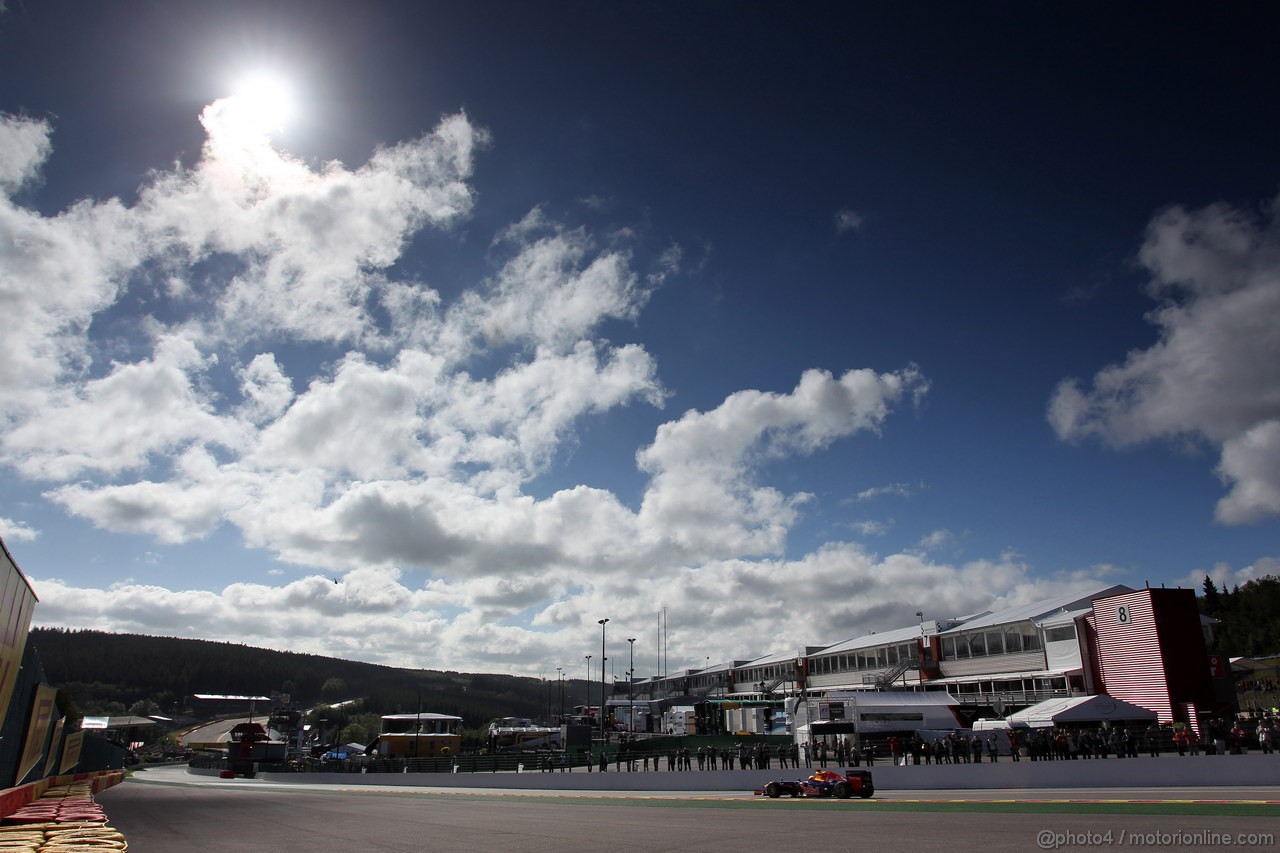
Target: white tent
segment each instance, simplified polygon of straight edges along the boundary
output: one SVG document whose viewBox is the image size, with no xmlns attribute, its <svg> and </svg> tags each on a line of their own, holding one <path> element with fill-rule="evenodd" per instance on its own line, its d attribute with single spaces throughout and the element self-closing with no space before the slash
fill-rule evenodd
<svg viewBox="0 0 1280 853">
<path fill-rule="evenodd" d="M 1010 715 L 1007 719 L 1008 725 L 1038 728 L 1074 723 L 1099 723 L 1103 721 L 1127 722 L 1140 721 L 1148 723 L 1156 721 L 1157 715 L 1154 711 L 1104 694 L 1097 695 L 1047 700 Z"/>
</svg>

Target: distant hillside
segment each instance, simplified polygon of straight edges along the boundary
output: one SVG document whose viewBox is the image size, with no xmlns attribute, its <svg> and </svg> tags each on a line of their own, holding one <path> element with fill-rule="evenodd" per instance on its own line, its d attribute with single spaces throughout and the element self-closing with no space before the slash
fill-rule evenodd
<svg viewBox="0 0 1280 853">
<path fill-rule="evenodd" d="M 1268 575 L 1230 589 L 1219 589 L 1210 577 L 1205 577 L 1199 603 L 1201 612 L 1220 621 L 1215 627 L 1216 650 L 1230 656 L 1262 657 L 1280 655 L 1280 578 Z"/>
<path fill-rule="evenodd" d="M 478 727 L 499 716 L 545 717 L 550 704 L 558 712 L 559 698 L 554 681 L 546 686 L 537 678 L 404 669 L 312 655 L 269 650 L 228 643 L 94 631 L 35 628 L 30 636 L 51 684 L 68 692 L 82 714 L 111 714 L 150 711 L 177 717 L 203 711 L 191 694 L 290 695 L 299 707 L 354 698 L 364 699 L 363 710 L 369 714 L 410 713 L 417 710 L 420 696 L 422 710 L 463 716 L 465 726 Z M 565 706 L 585 703 L 584 681 L 565 681 Z"/>
</svg>

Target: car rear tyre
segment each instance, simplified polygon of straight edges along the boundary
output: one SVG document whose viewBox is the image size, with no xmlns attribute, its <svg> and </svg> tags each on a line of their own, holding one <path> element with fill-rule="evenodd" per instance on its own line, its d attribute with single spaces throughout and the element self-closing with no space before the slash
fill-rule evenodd
<svg viewBox="0 0 1280 853">
<path fill-rule="evenodd" d="M 874 787 L 871 785 L 864 785 L 860 792 L 860 797 L 866 799 L 872 797 L 874 793 Z"/>
<path fill-rule="evenodd" d="M 846 799 L 850 798 L 852 791 L 850 784 L 846 781 L 840 781 L 835 784 L 832 792 L 834 796 L 839 799 Z"/>
</svg>

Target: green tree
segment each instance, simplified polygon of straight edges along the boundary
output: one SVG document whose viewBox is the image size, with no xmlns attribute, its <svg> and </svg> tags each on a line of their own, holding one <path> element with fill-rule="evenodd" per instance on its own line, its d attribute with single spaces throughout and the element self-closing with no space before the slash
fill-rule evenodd
<svg viewBox="0 0 1280 853">
<path fill-rule="evenodd" d="M 347 682 L 343 678 L 337 677 L 331 677 L 325 681 L 321 690 L 321 694 L 323 698 L 331 702 L 341 700 L 348 697 L 349 694 Z"/>
<path fill-rule="evenodd" d="M 1203 610 L 1207 613 L 1211 615 L 1215 613 L 1220 609 L 1221 603 L 1218 590 L 1215 583 L 1210 576 L 1206 575 L 1203 582 Z"/>
</svg>

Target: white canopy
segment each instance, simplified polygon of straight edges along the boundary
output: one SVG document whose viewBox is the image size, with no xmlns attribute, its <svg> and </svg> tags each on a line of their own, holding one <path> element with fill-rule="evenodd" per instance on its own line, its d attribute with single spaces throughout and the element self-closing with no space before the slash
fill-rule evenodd
<svg viewBox="0 0 1280 853">
<path fill-rule="evenodd" d="M 1104 694 L 1087 696 L 1046 700 L 1009 716 L 1007 720 L 1010 726 L 1047 727 L 1065 723 L 1080 723 L 1110 721 L 1155 721 L 1158 714 L 1148 709 Z"/>
</svg>

